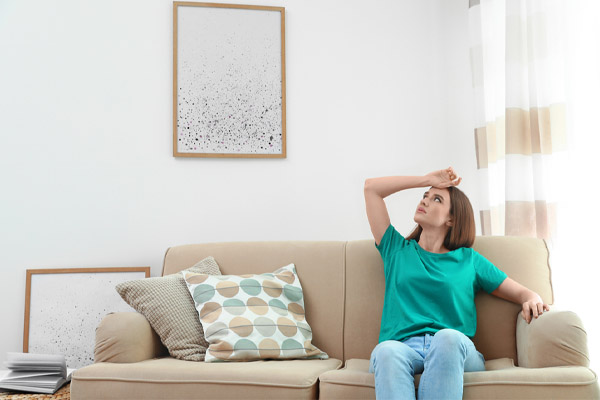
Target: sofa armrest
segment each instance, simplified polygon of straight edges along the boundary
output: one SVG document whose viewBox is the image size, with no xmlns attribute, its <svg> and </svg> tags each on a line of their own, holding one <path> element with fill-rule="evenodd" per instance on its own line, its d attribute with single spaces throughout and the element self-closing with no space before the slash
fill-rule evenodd
<svg viewBox="0 0 600 400">
<path fill-rule="evenodd" d="M 530 324 L 525 321 L 519 312 L 517 317 L 516 336 L 518 363 L 519 367 L 534 368 L 560 366 L 584 366 L 589 367 L 589 358 L 587 340 L 587 334 L 579 317 L 574 312 L 558 310 L 554 308 L 549 311 L 545 312 L 537 319 L 533 318 Z"/>
<path fill-rule="evenodd" d="M 160 339 L 147 320 L 142 314 L 135 312 L 119 312 L 109 314 L 104 317 L 96 329 L 96 340 L 94 352 L 95 363 L 102 362 L 125 363 L 131 363 L 163 356 L 168 355 L 168 352 L 161 342 Z"/>
</svg>

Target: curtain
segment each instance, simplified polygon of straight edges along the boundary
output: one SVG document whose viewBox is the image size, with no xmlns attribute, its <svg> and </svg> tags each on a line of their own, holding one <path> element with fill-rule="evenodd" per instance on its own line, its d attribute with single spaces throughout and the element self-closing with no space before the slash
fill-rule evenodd
<svg viewBox="0 0 600 400">
<path fill-rule="evenodd" d="M 564 0 L 470 0 L 469 11 L 470 55 L 475 109 L 474 130 L 479 194 L 481 231 L 482 235 L 512 235 L 545 238 L 551 243 L 556 235 L 558 186 L 556 179 L 567 161 L 567 148 L 565 90 Z"/>
</svg>

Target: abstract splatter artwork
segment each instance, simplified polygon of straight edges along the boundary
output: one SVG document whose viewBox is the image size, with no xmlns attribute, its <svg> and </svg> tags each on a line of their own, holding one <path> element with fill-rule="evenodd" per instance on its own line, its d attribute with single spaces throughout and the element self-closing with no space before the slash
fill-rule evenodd
<svg viewBox="0 0 600 400">
<path fill-rule="evenodd" d="M 84 269 L 42 270 L 28 270 L 29 295 L 26 306 L 26 319 L 24 333 L 24 352 L 47 354 L 60 354 L 65 355 L 67 366 L 71 369 L 93 364 L 94 360 L 95 332 L 98 325 L 107 314 L 114 312 L 136 312 L 119 295 L 115 288 L 118 283 L 149 277 L 149 267 L 135 267 L 133 268 L 106 268 L 104 272 L 84 272 Z M 80 271 L 71 273 L 68 271 Z"/>
<path fill-rule="evenodd" d="M 285 120 L 284 7 L 246 6 L 226 4 L 174 2 L 174 105 L 173 138 L 174 156 L 193 157 L 240 157 L 285 158 Z"/>
</svg>

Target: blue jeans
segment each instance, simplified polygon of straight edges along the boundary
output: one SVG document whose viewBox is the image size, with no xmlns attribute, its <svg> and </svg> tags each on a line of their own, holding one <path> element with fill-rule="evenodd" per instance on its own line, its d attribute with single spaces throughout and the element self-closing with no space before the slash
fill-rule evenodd
<svg viewBox="0 0 600 400">
<path fill-rule="evenodd" d="M 485 371 L 484 356 L 477 351 L 472 341 L 465 334 L 453 329 L 442 329 L 433 335 L 428 333 L 418 336 L 414 336 L 402 342 L 394 340 L 389 340 L 379 343 L 372 352 L 370 360 L 369 372 L 375 374 L 375 384 L 376 396 L 377 400 L 390 399 L 416 399 L 414 379 L 414 374 L 421 374 L 418 390 L 418 396 L 419 400 L 432 399 L 462 399 L 463 391 L 463 372 Z"/>
</svg>

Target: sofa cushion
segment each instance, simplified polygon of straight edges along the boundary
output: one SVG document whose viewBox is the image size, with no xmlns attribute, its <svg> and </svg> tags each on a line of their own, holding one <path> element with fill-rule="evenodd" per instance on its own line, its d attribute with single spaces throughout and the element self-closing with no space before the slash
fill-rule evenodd
<svg viewBox="0 0 600 400">
<path fill-rule="evenodd" d="M 585 367 L 577 367 L 525 368 L 515 367 L 513 359 L 504 358 L 485 361 L 486 371 L 474 372 L 465 372 L 464 377 L 464 388 L 463 399 L 499 398 L 514 399 L 536 398 L 551 399 L 567 399 L 598 398 L 598 391 L 597 378 L 593 371 Z M 349 359 L 343 369 L 326 372 L 320 376 L 320 399 L 375 399 L 375 390 L 374 375 L 368 372 L 369 368 L 369 360 L 359 359 Z M 417 388 L 422 374 L 416 374 L 415 379 L 415 387 Z"/>
<path fill-rule="evenodd" d="M 172 356 L 179 359 L 191 361 L 203 361 L 208 344 L 205 339 L 202 327 L 198 320 L 197 313 L 182 275 L 177 273 L 163 277 L 148 278 L 121 283 L 116 286 L 116 290 L 127 303 L 146 318 Z M 221 275 L 219 267 L 213 257 L 207 257 L 185 271 L 216 275 Z"/>
<path fill-rule="evenodd" d="M 304 297 L 302 289 L 294 264 L 290 264 L 272 273 L 212 276 L 185 271 L 183 275 L 196 306 L 207 340 L 210 344 L 205 357 L 205 362 L 267 359 L 320 358 L 325 360 L 329 356 L 312 344 L 312 331 L 305 318 Z"/>
<path fill-rule="evenodd" d="M 343 363 L 339 360 L 330 358 L 326 360 L 263 360 L 234 363 L 199 363 L 180 360 L 169 357 L 129 364 L 97 363 L 74 372 L 71 387 L 71 397 L 79 399 L 181 399 L 204 398 L 217 399 L 286 398 L 313 399 L 318 398 L 318 378 L 322 373 L 339 368 Z"/>
</svg>

